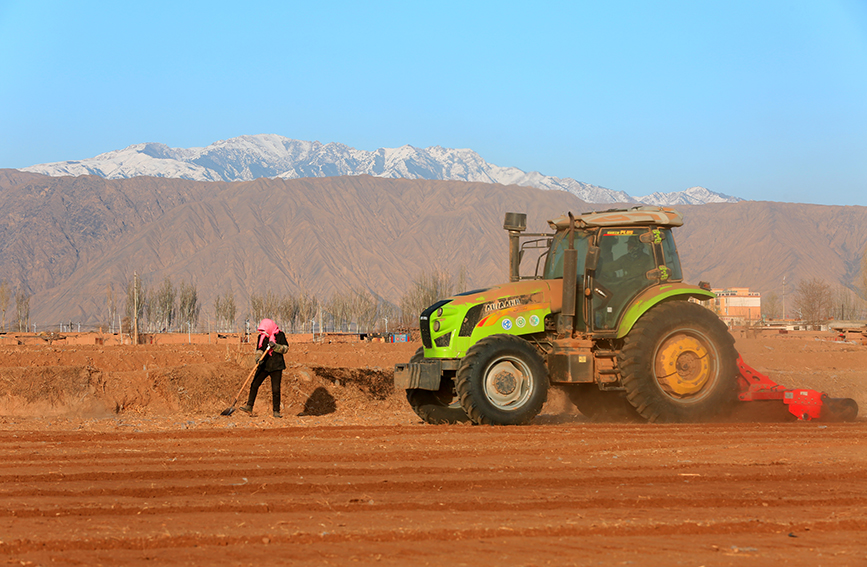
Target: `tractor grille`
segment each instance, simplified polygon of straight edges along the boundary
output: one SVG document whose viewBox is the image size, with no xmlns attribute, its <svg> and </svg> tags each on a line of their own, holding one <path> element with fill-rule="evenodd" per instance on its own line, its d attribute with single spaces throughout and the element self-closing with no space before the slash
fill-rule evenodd
<svg viewBox="0 0 867 567">
<path fill-rule="evenodd" d="M 459 331 L 459 336 L 463 337 L 467 337 L 471 336 L 473 330 L 480 320 L 482 311 L 484 304 L 479 304 L 469 309 L 463 321 Z"/>
<path fill-rule="evenodd" d="M 433 348 L 433 344 L 431 336 L 430 325 L 430 315 L 442 306 L 450 302 L 450 300 L 442 300 L 435 303 L 423 311 L 419 320 L 420 333 L 424 347 L 428 349 Z"/>
</svg>

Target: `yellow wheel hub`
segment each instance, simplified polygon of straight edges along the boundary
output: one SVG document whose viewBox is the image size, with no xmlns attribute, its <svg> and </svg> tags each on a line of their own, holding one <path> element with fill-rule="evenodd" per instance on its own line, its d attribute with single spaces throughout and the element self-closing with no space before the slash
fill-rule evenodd
<svg viewBox="0 0 867 567">
<path fill-rule="evenodd" d="M 700 392 L 711 378 L 711 367 L 712 361 L 707 348 L 703 342 L 692 336 L 684 334 L 676 334 L 669 338 L 662 344 L 657 352 L 655 367 L 656 378 L 661 387 L 670 395 L 681 398 L 690 396 Z"/>
</svg>

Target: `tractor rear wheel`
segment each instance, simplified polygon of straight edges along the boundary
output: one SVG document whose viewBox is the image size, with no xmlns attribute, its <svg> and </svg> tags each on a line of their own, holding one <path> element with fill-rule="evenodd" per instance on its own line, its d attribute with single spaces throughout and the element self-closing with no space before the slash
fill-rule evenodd
<svg viewBox="0 0 867 567">
<path fill-rule="evenodd" d="M 480 340 L 468 350 L 457 372 L 457 391 L 464 410 L 474 423 L 490 425 L 520 425 L 531 421 L 541 410 L 547 398 L 548 378 L 544 362 L 537 350 L 527 341 L 513 335 L 494 335 Z"/>
<path fill-rule="evenodd" d="M 467 422 L 469 418 L 455 395 L 454 380 L 448 377 L 442 376 L 439 391 L 416 389 L 410 389 L 406 390 L 407 399 L 414 412 L 425 422 L 431 424 L 451 424 Z M 420 347 L 411 358 L 410 362 L 417 362 L 424 359 L 424 349 Z"/>
<path fill-rule="evenodd" d="M 629 422 L 644 421 L 644 419 L 629 402 L 622 391 L 606 391 L 600 390 L 597 384 L 593 383 L 571 385 L 567 387 L 567 392 L 571 401 L 582 414 L 593 421 L 604 422 Z"/>
<path fill-rule="evenodd" d="M 733 339 L 726 326 L 714 313 L 699 305 L 684 301 L 673 301 L 655 306 L 638 320 L 625 338 L 618 359 L 623 384 L 627 393 L 627 399 L 644 418 L 651 422 L 687 422 L 706 421 L 730 409 L 736 400 L 737 374 L 737 354 Z"/>
</svg>

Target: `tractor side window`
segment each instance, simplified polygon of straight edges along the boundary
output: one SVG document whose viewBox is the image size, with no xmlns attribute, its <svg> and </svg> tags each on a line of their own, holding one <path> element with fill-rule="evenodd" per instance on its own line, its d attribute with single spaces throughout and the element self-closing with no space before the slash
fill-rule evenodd
<svg viewBox="0 0 867 567">
<path fill-rule="evenodd" d="M 603 229 L 599 240 L 600 254 L 595 276 L 592 300 L 595 328 L 606 330 L 615 328 L 624 308 L 634 296 L 655 282 L 648 279 L 647 274 L 656 268 L 652 244 L 641 241 L 641 234 L 647 231 L 641 229 Z"/>
<path fill-rule="evenodd" d="M 665 264 L 669 271 L 669 280 L 681 280 L 683 279 L 681 266 L 674 239 L 670 229 L 660 229 L 663 234 L 662 247 Z"/>
<path fill-rule="evenodd" d="M 569 243 L 568 231 L 564 230 L 557 233 L 554 237 L 551 245 L 550 252 L 547 257 L 544 269 L 544 279 L 555 279 L 563 277 L 563 267 L 564 251 L 568 249 Z M 574 246 L 578 253 L 577 272 L 578 282 L 583 280 L 585 260 L 588 248 L 588 241 L 587 234 L 576 230 L 574 238 Z"/>
</svg>

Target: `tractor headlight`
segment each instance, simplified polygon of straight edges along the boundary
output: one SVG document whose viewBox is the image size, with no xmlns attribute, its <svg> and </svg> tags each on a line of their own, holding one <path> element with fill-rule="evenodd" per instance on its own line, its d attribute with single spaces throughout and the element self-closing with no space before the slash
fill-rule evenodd
<svg viewBox="0 0 867 567">
<path fill-rule="evenodd" d="M 441 325 L 439 320 L 435 320 L 433 324 L 433 330 L 434 332 L 438 332 L 440 329 Z"/>
</svg>

